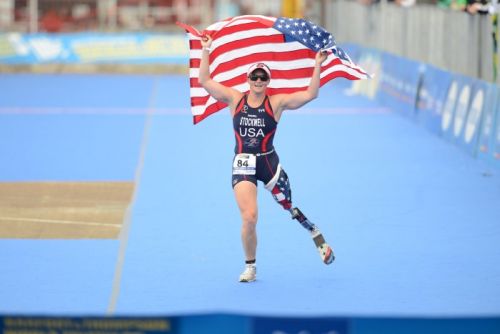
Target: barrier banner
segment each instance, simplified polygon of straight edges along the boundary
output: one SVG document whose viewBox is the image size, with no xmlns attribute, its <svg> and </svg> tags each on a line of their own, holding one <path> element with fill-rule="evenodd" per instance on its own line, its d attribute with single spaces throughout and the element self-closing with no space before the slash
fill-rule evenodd
<svg viewBox="0 0 500 334">
<path fill-rule="evenodd" d="M 374 76 L 369 80 L 358 80 L 352 81 L 352 85 L 350 90 L 350 94 L 358 94 L 373 99 L 375 98 L 379 89 L 379 84 L 381 76 L 382 68 L 382 55 L 380 51 L 373 49 L 367 49 L 363 48 L 359 50 L 357 64 L 363 68 L 369 73 Z"/>
<path fill-rule="evenodd" d="M 0 333 L 11 334 L 123 334 L 127 333 L 134 334 L 174 334 L 179 332 L 175 328 L 177 319 L 161 317 L 127 318 L 117 317 L 113 318 L 97 317 L 42 317 L 20 316 L 8 316 L 4 317 L 0 317 Z"/>
<path fill-rule="evenodd" d="M 482 125 L 486 120 L 485 116 L 489 108 L 494 110 L 493 106 L 495 94 L 495 86 L 481 80 L 473 80 L 472 91 L 470 101 L 470 105 L 468 109 L 466 121 L 464 125 L 463 132 L 459 139 L 459 145 L 472 155 L 477 156 L 479 149 L 479 139 L 481 136 Z"/>
<path fill-rule="evenodd" d="M 382 72 L 380 80 L 380 85 L 378 91 L 377 98 L 383 105 L 387 106 L 393 110 L 413 119 L 416 119 L 416 104 L 418 88 L 423 69 L 423 65 L 418 62 L 384 52 L 382 55 Z"/>
<path fill-rule="evenodd" d="M 478 150 L 477 155 L 480 159 L 487 160 L 493 160 L 493 153 L 495 146 L 495 120 L 497 112 L 497 101 L 500 88 L 494 84 L 490 84 L 488 93 L 483 113 L 483 120 L 481 125 L 481 129 L 478 141 Z"/>
<path fill-rule="evenodd" d="M 303 318 L 299 319 L 289 318 L 255 318 L 253 323 L 254 333 L 266 333 L 270 334 L 277 333 L 297 333 L 320 334 L 326 333 L 345 334 L 351 333 L 349 330 L 349 319 L 323 318 L 309 318 L 311 319 Z"/>
<path fill-rule="evenodd" d="M 446 102 L 447 92 L 451 82 L 452 77 L 451 73 L 426 64 L 418 89 L 416 106 L 418 123 L 433 133 L 439 135 L 442 133 L 441 126 L 441 120 L 444 106 Z"/>
<path fill-rule="evenodd" d="M 495 103 L 495 108 L 493 108 L 495 113 L 495 123 L 492 142 L 494 143 L 494 146 L 492 154 L 492 158 L 495 165 L 500 168 L 500 91 L 497 85 L 497 91 L 496 89 L 497 97 Z"/>
<path fill-rule="evenodd" d="M 206 314 L 204 315 L 181 315 L 165 317 L 85 317 L 79 316 L 67 317 L 47 316 L 43 317 L 21 316 L 0 316 L 0 333 L 7 334 L 183 334 L 206 333 L 229 334 L 239 333 L 252 334 L 295 334 L 299 333 L 318 334 L 362 334 L 385 333 L 424 333 L 429 334 L 458 333 L 491 334 L 500 332 L 500 317 L 452 318 L 448 317 L 444 318 L 436 317 L 427 318 L 379 317 L 295 317 L 255 316 L 227 314 Z"/>
<path fill-rule="evenodd" d="M 34 64 L 53 63 L 64 64 L 87 63 L 107 63 L 112 62 L 141 64 L 142 63 L 165 63 L 186 64 L 188 57 L 188 44 L 184 34 L 129 33 L 85 33 L 51 34 L 40 33 L 36 34 L 28 34 L 12 33 L 0 34 L 0 63 L 11 64 Z"/>
<path fill-rule="evenodd" d="M 451 142 L 456 143 L 458 142 L 463 130 L 469 108 L 471 97 L 473 82 L 471 78 L 458 74 L 454 74 L 450 85 L 447 94 L 446 102 L 443 111 L 441 126 L 443 137 Z"/>
</svg>

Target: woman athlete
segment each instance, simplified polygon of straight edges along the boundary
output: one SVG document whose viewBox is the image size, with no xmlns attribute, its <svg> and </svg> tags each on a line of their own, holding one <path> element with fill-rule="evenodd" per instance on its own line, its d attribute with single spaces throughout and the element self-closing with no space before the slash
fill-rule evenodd
<svg viewBox="0 0 500 334">
<path fill-rule="evenodd" d="M 247 70 L 247 82 L 250 88 L 248 93 L 244 94 L 237 90 L 223 85 L 211 79 L 209 71 L 209 53 L 212 40 L 211 36 L 204 36 L 201 41 L 202 53 L 199 71 L 199 82 L 204 89 L 217 100 L 226 103 L 229 107 L 233 120 L 233 125 L 236 139 L 235 156 L 233 162 L 232 184 L 242 221 L 241 237 L 245 256 L 245 270 L 239 277 L 239 282 L 250 282 L 256 280 L 256 253 L 257 239 L 256 228 L 258 211 L 257 202 L 257 180 L 261 181 L 272 194 L 276 201 L 292 214 L 292 218 L 298 220 L 300 224 L 310 232 L 324 263 L 329 264 L 335 259 L 332 249 L 327 245 L 318 228 L 307 219 L 298 208 L 292 208 L 290 184 L 287 175 L 279 163 L 279 158 L 273 146 L 273 140 L 277 125 L 284 110 L 289 109 L 296 109 L 317 97 L 320 85 L 320 74 L 321 64 L 327 59 L 327 53 L 317 52 L 315 59 L 315 64 L 310 84 L 307 90 L 288 94 L 266 95 L 266 91 L 271 78 L 271 71 L 268 66 L 263 63 L 254 64 Z"/>
</svg>

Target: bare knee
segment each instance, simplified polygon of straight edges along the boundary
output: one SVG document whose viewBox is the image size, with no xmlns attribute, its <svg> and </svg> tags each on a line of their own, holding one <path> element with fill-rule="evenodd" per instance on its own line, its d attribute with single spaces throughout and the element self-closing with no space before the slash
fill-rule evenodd
<svg viewBox="0 0 500 334">
<path fill-rule="evenodd" d="M 242 220 L 243 228 L 249 230 L 254 230 L 257 223 L 257 214 L 256 210 L 246 210 L 241 212 L 241 216 Z"/>
</svg>

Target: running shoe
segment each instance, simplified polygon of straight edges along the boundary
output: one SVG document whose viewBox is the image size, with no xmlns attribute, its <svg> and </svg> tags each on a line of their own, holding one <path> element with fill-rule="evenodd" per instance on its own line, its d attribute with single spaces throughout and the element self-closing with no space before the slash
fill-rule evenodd
<svg viewBox="0 0 500 334">
<path fill-rule="evenodd" d="M 239 282 L 251 282 L 256 280 L 256 265 L 254 264 L 247 264 L 246 263 L 244 272 L 240 275 L 239 280 Z"/>
</svg>

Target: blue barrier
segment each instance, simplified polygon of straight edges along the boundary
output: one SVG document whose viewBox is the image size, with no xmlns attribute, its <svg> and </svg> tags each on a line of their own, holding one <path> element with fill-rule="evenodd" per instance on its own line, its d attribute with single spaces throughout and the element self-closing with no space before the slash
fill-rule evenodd
<svg viewBox="0 0 500 334">
<path fill-rule="evenodd" d="M 452 76 L 449 72 L 442 70 L 430 65 L 425 65 L 424 73 L 422 76 L 417 95 L 416 109 L 418 123 L 431 132 L 437 135 L 441 135 L 442 132 L 441 127 L 442 112 L 446 102 L 447 96 L 447 92 L 451 83 Z"/>
<path fill-rule="evenodd" d="M 433 133 L 460 147 L 473 156 L 491 161 L 500 167 L 500 88 L 496 85 L 461 75 L 448 72 L 430 65 L 420 63 L 374 49 L 361 48 L 354 49 L 359 56 L 358 64 L 376 75 L 370 80 L 353 81 L 351 91 L 356 94 L 364 95 L 397 112 L 413 120 Z"/>
<path fill-rule="evenodd" d="M 494 164 L 498 167 L 500 167 L 500 90 L 497 90 L 497 96 L 495 105 L 495 109 L 496 111 L 494 132 L 492 134 L 493 139 L 492 140 L 494 147 L 492 154 L 492 159 Z"/>
<path fill-rule="evenodd" d="M 207 333 L 230 334 L 236 333 L 249 334 L 295 334 L 299 333 L 320 334 L 328 333 L 345 334 L 389 334 L 404 333 L 415 334 L 419 333 L 432 334 L 452 333 L 457 334 L 495 334 L 500 332 L 500 317 L 452 318 L 410 318 L 312 317 L 273 317 L 215 314 L 199 315 L 158 317 L 32 317 L 28 316 L 0 317 L 0 332 L 8 334 L 108 334 L 190 334 Z"/>
<path fill-rule="evenodd" d="M 391 108 L 391 109 L 411 118 L 412 119 L 416 118 L 415 106 L 416 104 L 418 87 L 423 70 L 423 64 L 387 53 L 382 53 L 382 70 L 377 98 L 382 104 Z"/>
<path fill-rule="evenodd" d="M 495 90 L 495 86 L 480 80 L 473 80 L 473 91 L 471 97 L 469 109 L 467 114 L 467 118 L 464 126 L 462 135 L 459 139 L 459 145 L 465 149 L 466 151 L 474 156 L 477 156 L 481 126 L 487 109 L 494 106 L 490 104 Z"/>
<path fill-rule="evenodd" d="M 490 84 L 485 104 L 482 124 L 478 140 L 478 148 L 477 155 L 480 159 L 487 160 L 493 160 L 493 152 L 495 145 L 495 120 L 497 112 L 497 101 L 499 94 L 499 87 L 493 84 Z"/>
<path fill-rule="evenodd" d="M 123 62 L 135 64 L 150 63 L 163 63 L 186 64 L 189 52 L 185 34 L 127 33 L 112 33 L 106 34 L 86 33 L 48 34 L 26 34 L 12 33 L 0 34 L 0 63 L 11 64 L 28 64 L 51 63 L 73 64 L 78 63 L 92 63 Z"/>
</svg>

